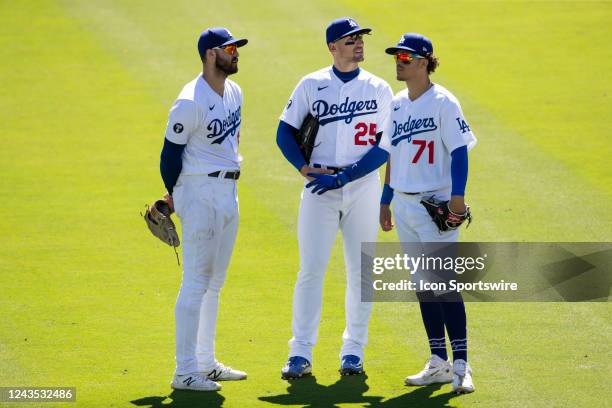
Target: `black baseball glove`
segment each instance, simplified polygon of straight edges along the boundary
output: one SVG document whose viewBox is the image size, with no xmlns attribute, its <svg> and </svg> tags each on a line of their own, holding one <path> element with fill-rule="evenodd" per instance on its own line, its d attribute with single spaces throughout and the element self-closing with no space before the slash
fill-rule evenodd
<svg viewBox="0 0 612 408">
<path fill-rule="evenodd" d="M 315 142 L 319 126 L 318 119 L 309 113 L 304 120 L 298 132 L 294 136 L 297 143 L 305 159 L 306 163 L 309 163 L 313 149 L 316 147 Z"/>
<path fill-rule="evenodd" d="M 468 222 L 466 228 L 470 225 L 472 218 L 469 206 L 466 205 L 466 211 L 462 214 L 457 214 L 451 211 L 448 207 L 449 201 L 445 201 L 437 200 L 432 196 L 426 199 L 421 200 L 421 204 L 425 207 L 429 214 L 441 233 L 450 230 L 454 230 L 458 228 L 467 220 Z"/>
</svg>

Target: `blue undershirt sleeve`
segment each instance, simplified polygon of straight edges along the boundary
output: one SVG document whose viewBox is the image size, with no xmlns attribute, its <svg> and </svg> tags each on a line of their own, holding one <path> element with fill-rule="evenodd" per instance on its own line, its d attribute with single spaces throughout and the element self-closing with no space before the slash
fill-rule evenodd
<svg viewBox="0 0 612 408">
<path fill-rule="evenodd" d="M 468 155 L 467 146 L 464 145 L 453 150 L 451 154 L 451 170 L 452 190 L 451 195 L 464 196 L 468 173 Z"/>
<path fill-rule="evenodd" d="M 160 172 L 165 186 L 169 194 L 172 195 L 173 189 L 178 179 L 182 169 L 182 154 L 186 145 L 182 144 L 176 144 L 164 138 L 164 144 L 161 152 L 160 161 Z"/>
<path fill-rule="evenodd" d="M 375 145 L 358 161 L 352 165 L 346 168 L 343 172 L 348 177 L 349 181 L 353 181 L 364 176 L 377 169 L 387 161 L 389 153 L 376 145 Z"/>
<path fill-rule="evenodd" d="M 287 160 L 299 171 L 300 171 L 303 166 L 307 164 L 294 138 L 294 134 L 299 130 L 281 120 L 278 125 L 276 141 L 279 148 Z"/>
</svg>

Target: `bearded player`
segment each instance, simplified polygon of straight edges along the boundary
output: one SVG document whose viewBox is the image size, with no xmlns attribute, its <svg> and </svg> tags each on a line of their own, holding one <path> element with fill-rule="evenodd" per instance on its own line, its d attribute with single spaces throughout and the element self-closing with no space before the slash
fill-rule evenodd
<svg viewBox="0 0 612 408">
<path fill-rule="evenodd" d="M 354 19 L 346 17 L 335 20 L 326 29 L 326 46 L 333 60 L 332 65 L 307 75 L 299 82 L 281 116 L 277 134 L 277 143 L 286 158 L 305 179 L 298 218 L 298 231 L 300 267 L 294 291 L 292 329 L 293 336 L 289 342 L 289 358 L 281 373 L 283 379 L 299 378 L 312 372 L 312 349 L 316 342 L 322 304 L 322 286 L 332 247 L 338 230 L 342 231 L 347 284 L 345 303 L 346 325 L 342 336 L 343 342 L 340 352 L 340 374 L 347 375 L 363 373 L 364 348 L 367 342 L 368 325 L 372 304 L 361 300 L 361 242 L 376 240 L 377 233 L 380 185 L 377 169 L 387 159 L 388 153 L 376 147 L 378 134 L 384 126 L 392 96 L 391 88 L 385 81 L 360 68 L 358 64 L 364 60 L 364 35 L 370 33 L 371 29 L 360 27 Z M 311 158 L 307 163 L 293 137 L 309 113 L 319 120 L 319 128 Z"/>
<path fill-rule="evenodd" d="M 181 286 L 175 308 L 176 332 L 176 369 L 171 388 L 198 391 L 217 391 L 222 387 L 217 381 L 246 379 L 247 374 L 222 364 L 215 359 L 214 342 L 220 291 L 224 283 L 238 228 L 237 181 L 240 175 L 238 148 L 241 121 L 242 91 L 238 85 L 226 77 L 238 71 L 238 47 L 246 45 L 247 39 L 235 39 L 226 28 L 209 28 L 202 33 L 198 41 L 198 50 L 204 71 L 183 88 L 170 111 L 160 163 L 161 174 L 167 190 L 166 199 L 181 220 L 183 248 L 183 273 Z"/>
<path fill-rule="evenodd" d="M 397 76 L 397 80 L 405 82 L 408 88 L 396 94 L 393 100 L 390 119 L 382 137 L 380 147 L 388 151 L 389 157 L 380 209 L 380 221 L 383 231 L 390 231 L 393 227 L 389 204 L 393 199 L 394 206 L 393 211 L 400 241 L 408 243 L 453 242 L 458 241 L 458 228 L 440 231 L 421 202 L 432 196 L 440 201 L 448 201 L 449 225 L 469 213 L 464 200 L 468 169 L 468 152 L 477 142 L 465 119 L 459 103 L 455 96 L 442 86 L 431 82 L 430 75 L 438 66 L 431 41 L 420 34 L 409 33 L 403 35 L 397 45 L 386 49 L 386 53 L 394 56 Z M 423 322 L 428 337 L 431 355 L 422 371 L 405 379 L 406 385 L 420 386 L 435 383 L 452 383 L 453 391 L 460 393 L 473 392 L 472 372 L 467 360 L 467 330 L 465 306 L 460 292 L 436 293 L 430 291 L 417 292 Z M 445 329 L 449 336 L 453 357 L 453 365 L 448 361 Z"/>
</svg>

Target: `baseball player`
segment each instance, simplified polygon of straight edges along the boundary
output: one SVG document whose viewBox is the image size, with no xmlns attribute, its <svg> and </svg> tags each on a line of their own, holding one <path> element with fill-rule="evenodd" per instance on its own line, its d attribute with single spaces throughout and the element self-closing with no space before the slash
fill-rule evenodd
<svg viewBox="0 0 612 408">
<path fill-rule="evenodd" d="M 171 386 L 175 389 L 203 391 L 216 391 L 222 387 L 217 381 L 246 379 L 247 374 L 222 364 L 215 359 L 214 343 L 219 294 L 224 283 L 238 228 L 237 181 L 240 175 L 240 164 L 238 149 L 241 121 L 242 91 L 238 85 L 226 77 L 238 71 L 238 48 L 247 44 L 247 39 L 237 39 L 225 28 L 211 28 L 204 31 L 198 39 L 198 50 L 203 66 L 202 73 L 184 87 L 170 110 L 161 157 L 160 170 L 167 192 L 165 197 L 182 222 L 183 260 L 183 277 L 175 308 L 176 332 L 176 371 Z"/>
<path fill-rule="evenodd" d="M 464 198 L 468 169 L 468 152 L 477 142 L 465 119 L 459 103 L 453 94 L 443 87 L 430 81 L 430 76 L 438 65 L 438 59 L 434 55 L 431 40 L 419 34 L 409 33 L 403 35 L 397 45 L 386 49 L 386 53 L 394 55 L 398 81 L 406 81 L 407 88 L 394 96 L 390 116 L 379 147 L 390 152 L 380 210 L 380 223 L 384 231 L 390 231 L 393 227 L 389 204 L 393 198 L 395 219 L 400 242 L 456 242 L 458 238 L 458 228 L 441 232 L 420 201 L 432 196 L 443 201 L 450 200 L 448 204 L 448 223 L 453 223 L 468 214 Z M 422 385 L 451 382 L 454 392 L 466 393 L 474 391 L 471 368 L 467 361 L 467 336 L 465 307 L 460 293 L 434 293 L 430 291 L 417 292 L 423 321 L 429 341 L 431 356 L 421 372 L 406 378 L 405 385 Z M 445 339 L 445 329 L 449 336 L 453 355 L 453 365 L 448 362 Z"/>
<path fill-rule="evenodd" d="M 293 336 L 289 342 L 289 358 L 281 373 L 284 379 L 298 378 L 311 373 L 312 349 L 316 342 L 322 304 L 322 286 L 330 254 L 338 229 L 342 231 L 347 278 L 347 286 L 345 302 L 346 326 L 342 336 L 343 344 L 340 353 L 340 371 L 342 375 L 363 374 L 363 362 L 371 304 L 360 302 L 360 284 L 361 242 L 375 240 L 377 235 L 378 198 L 380 189 L 378 172 L 372 172 L 387 159 L 387 152 L 375 147 L 378 134 L 384 125 L 392 97 L 391 88 L 385 81 L 360 68 L 358 64 L 364 60 L 364 34 L 370 33 L 371 29 L 361 27 L 353 18 L 335 19 L 326 29 L 326 45 L 333 59 L 333 65 L 307 75 L 298 83 L 281 115 L 277 133 L 277 144 L 286 158 L 306 180 L 298 215 L 298 231 L 300 266 L 294 293 L 292 327 Z M 319 128 L 310 162 L 306 162 L 293 137 L 309 112 L 318 119 Z"/>
</svg>

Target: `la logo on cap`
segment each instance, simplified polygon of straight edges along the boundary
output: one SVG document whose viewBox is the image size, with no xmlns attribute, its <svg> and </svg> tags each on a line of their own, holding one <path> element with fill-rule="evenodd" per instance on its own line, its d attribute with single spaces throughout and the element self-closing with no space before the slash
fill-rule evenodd
<svg viewBox="0 0 612 408">
<path fill-rule="evenodd" d="M 348 22 L 351 27 L 357 27 L 358 25 L 358 24 L 355 20 L 351 19 L 348 19 Z"/>
</svg>

